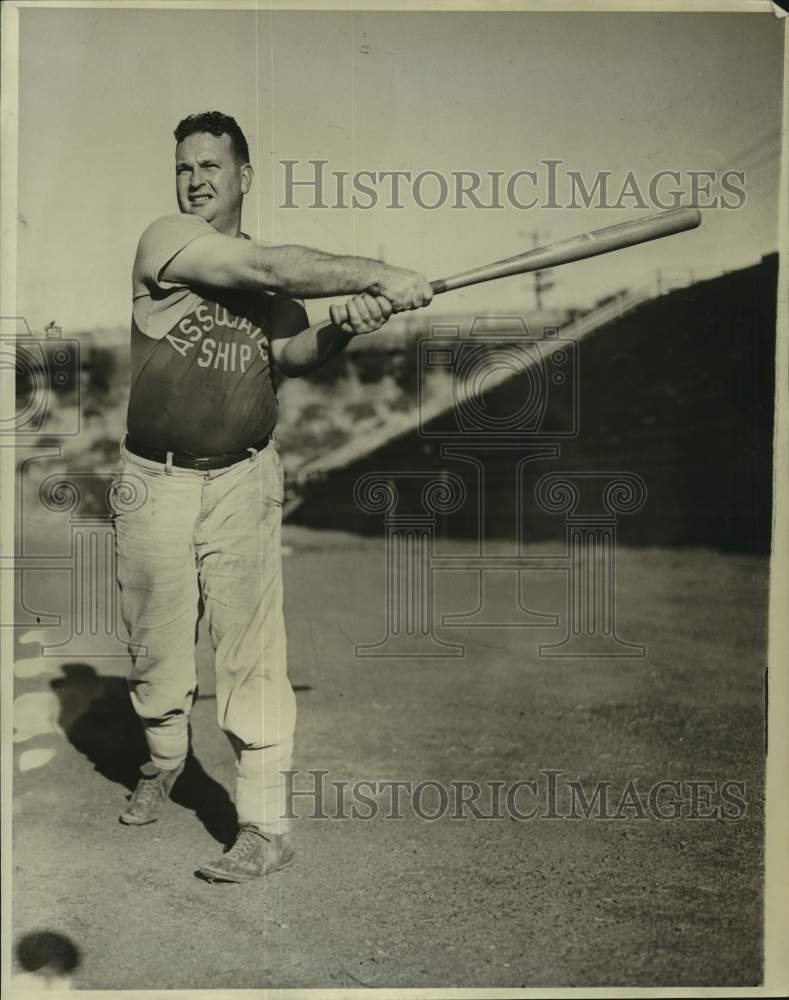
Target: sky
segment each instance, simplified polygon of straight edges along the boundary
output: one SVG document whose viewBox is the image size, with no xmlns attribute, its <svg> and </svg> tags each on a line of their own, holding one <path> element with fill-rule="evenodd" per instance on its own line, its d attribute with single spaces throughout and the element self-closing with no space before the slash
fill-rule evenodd
<svg viewBox="0 0 789 1000">
<path fill-rule="evenodd" d="M 588 305 L 603 293 L 648 282 L 658 270 L 700 276 L 751 264 L 776 248 L 783 25 L 771 15 L 522 13 L 330 12 L 41 8 L 20 10 L 19 257 L 18 311 L 36 330 L 54 318 L 69 332 L 129 323 L 131 271 L 138 236 L 155 217 L 175 211 L 172 129 L 183 116 L 212 108 L 234 115 L 248 136 L 256 175 L 242 220 L 248 233 L 275 243 L 300 243 L 333 252 L 378 256 L 437 278 L 530 248 L 534 231 L 542 243 L 648 214 L 628 201 L 625 208 L 451 208 L 423 209 L 407 195 L 404 209 L 387 208 L 388 187 L 380 186 L 377 208 L 311 208 L 300 193 L 301 208 L 281 208 L 286 193 L 282 160 L 297 160 L 299 176 L 308 176 L 310 159 L 328 160 L 327 171 L 433 170 L 450 179 L 453 171 L 545 172 L 539 161 L 556 158 L 591 181 L 595 171 L 610 170 L 615 193 L 631 169 L 643 189 L 658 170 L 746 170 L 744 207 L 707 209 L 701 230 L 557 269 L 547 305 Z M 529 280 L 519 277 L 448 294 L 440 303 L 448 310 L 514 313 L 532 305 Z M 308 303 L 313 322 L 327 313 L 326 301 Z M 438 188 L 425 184 L 424 200 L 434 198 Z"/>
</svg>

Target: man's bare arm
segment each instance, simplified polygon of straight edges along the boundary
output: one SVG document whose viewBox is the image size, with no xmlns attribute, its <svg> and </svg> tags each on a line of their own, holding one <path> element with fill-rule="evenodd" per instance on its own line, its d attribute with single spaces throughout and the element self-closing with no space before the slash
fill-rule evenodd
<svg viewBox="0 0 789 1000">
<path fill-rule="evenodd" d="M 249 240 L 232 238 L 218 233 L 208 233 L 184 247 L 164 268 L 162 276 L 165 280 L 192 285 L 255 291 L 272 291 L 298 298 L 317 298 L 360 293 L 372 288 L 390 301 L 396 312 L 428 305 L 433 295 L 429 282 L 417 272 L 389 265 L 368 258 L 336 255 L 301 246 L 262 247 Z"/>
<path fill-rule="evenodd" d="M 282 372 L 291 377 L 297 377 L 315 369 L 340 353 L 355 335 L 373 332 L 382 326 L 393 312 L 391 303 L 383 297 L 362 294 L 345 303 L 350 320 L 340 326 L 328 320 L 302 329 L 305 320 L 303 310 L 289 299 L 277 304 L 272 319 L 272 332 L 269 337 L 273 360 Z"/>
<path fill-rule="evenodd" d="M 271 342 L 272 355 L 277 366 L 288 377 L 297 377 L 305 374 L 324 364 L 339 354 L 347 345 L 354 335 L 346 333 L 327 320 L 311 326 L 288 339 L 280 338 Z"/>
</svg>

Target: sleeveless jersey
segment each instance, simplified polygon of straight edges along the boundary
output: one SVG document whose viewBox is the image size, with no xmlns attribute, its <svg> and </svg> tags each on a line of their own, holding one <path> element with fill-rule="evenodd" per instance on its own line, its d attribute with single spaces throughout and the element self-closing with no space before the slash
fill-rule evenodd
<svg viewBox="0 0 789 1000">
<path fill-rule="evenodd" d="M 133 304 L 131 330 L 131 384 L 127 423 L 129 435 L 147 447 L 202 456 L 241 451 L 272 432 L 277 422 L 278 404 L 268 336 L 276 304 L 282 297 L 263 292 L 255 293 L 192 287 L 161 279 L 166 266 L 189 242 L 216 231 L 198 216 L 183 214 L 159 218 L 141 235 L 133 271 Z"/>
</svg>

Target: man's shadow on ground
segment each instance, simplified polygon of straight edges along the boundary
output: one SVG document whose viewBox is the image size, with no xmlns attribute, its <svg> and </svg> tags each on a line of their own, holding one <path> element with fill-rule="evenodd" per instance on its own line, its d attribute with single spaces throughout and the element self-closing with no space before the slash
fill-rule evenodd
<svg viewBox="0 0 789 1000">
<path fill-rule="evenodd" d="M 59 723 L 74 747 L 87 758 L 104 777 L 132 791 L 137 783 L 140 767 L 149 757 L 141 723 L 131 706 L 126 680 L 120 677 L 103 677 L 98 675 L 93 667 L 84 663 L 72 663 L 62 667 L 63 675 L 49 682 L 60 703 Z M 175 783 L 171 797 L 176 804 L 193 811 L 212 837 L 225 846 L 232 844 L 237 831 L 237 816 L 235 807 L 226 789 L 208 774 L 190 750 L 184 771 Z"/>
</svg>

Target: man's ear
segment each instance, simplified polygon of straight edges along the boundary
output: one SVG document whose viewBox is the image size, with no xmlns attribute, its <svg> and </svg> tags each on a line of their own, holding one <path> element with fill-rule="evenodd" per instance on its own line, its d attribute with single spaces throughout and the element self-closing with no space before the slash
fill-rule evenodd
<svg viewBox="0 0 789 1000">
<path fill-rule="evenodd" d="M 245 195 L 250 191 L 253 178 L 253 169 L 250 164 L 246 164 L 241 169 L 241 193 Z"/>
</svg>

